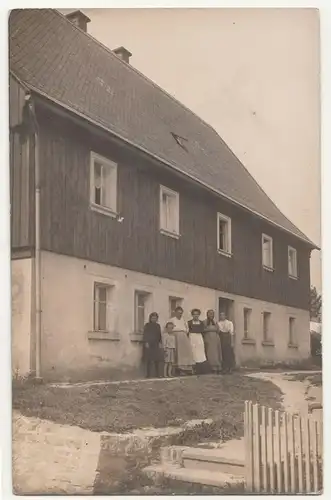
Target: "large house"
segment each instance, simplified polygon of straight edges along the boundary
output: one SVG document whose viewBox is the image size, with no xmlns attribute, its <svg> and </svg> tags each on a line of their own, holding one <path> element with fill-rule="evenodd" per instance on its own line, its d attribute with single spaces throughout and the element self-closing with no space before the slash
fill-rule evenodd
<svg viewBox="0 0 331 500">
<path fill-rule="evenodd" d="M 78 10 L 66 17 L 54 9 L 12 10 L 10 18 L 10 134 L 12 286 L 13 302 L 13 373 L 52 380 L 115 377 L 120 373 L 133 374 L 141 368 L 142 328 L 150 312 L 157 311 L 163 324 L 180 303 L 188 316 L 191 308 L 225 310 L 236 326 L 235 352 L 238 365 L 257 360 L 284 361 L 298 360 L 309 356 L 310 253 L 316 246 L 283 215 L 213 128 L 133 67 L 130 62 L 131 53 L 123 47 L 111 51 L 87 33 L 88 17 Z"/>
</svg>

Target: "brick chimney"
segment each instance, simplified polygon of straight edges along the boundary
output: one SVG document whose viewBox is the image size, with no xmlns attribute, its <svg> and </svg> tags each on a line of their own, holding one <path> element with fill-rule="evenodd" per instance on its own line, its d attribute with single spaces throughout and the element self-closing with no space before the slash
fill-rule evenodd
<svg viewBox="0 0 331 500">
<path fill-rule="evenodd" d="M 82 11 L 78 10 L 75 11 L 70 13 L 66 15 L 67 19 L 69 20 L 83 31 L 87 33 L 87 24 L 91 21 L 90 18 L 85 15 Z"/>
<path fill-rule="evenodd" d="M 124 47 L 122 46 L 113 50 L 114 53 L 122 60 L 127 63 L 129 63 L 130 58 L 132 55 L 133 54 Z"/>
</svg>

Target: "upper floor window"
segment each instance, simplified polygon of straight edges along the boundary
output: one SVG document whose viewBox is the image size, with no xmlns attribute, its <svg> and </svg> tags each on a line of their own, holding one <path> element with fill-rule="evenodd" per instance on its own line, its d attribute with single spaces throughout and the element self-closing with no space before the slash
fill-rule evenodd
<svg viewBox="0 0 331 500">
<path fill-rule="evenodd" d="M 296 278 L 298 277 L 297 260 L 297 250 L 289 246 L 288 249 L 288 273 L 290 277 Z"/>
<path fill-rule="evenodd" d="M 273 239 L 265 234 L 263 234 L 262 237 L 262 266 L 268 269 L 271 270 L 273 269 Z"/>
<path fill-rule="evenodd" d="M 231 255 L 231 219 L 228 217 L 218 212 L 217 217 L 217 248 L 220 253 Z"/>
<path fill-rule="evenodd" d="M 97 210 L 111 215 L 115 215 L 117 211 L 117 164 L 93 152 L 91 153 L 90 170 L 90 199 L 91 207 Z"/>
<path fill-rule="evenodd" d="M 179 193 L 176 192 L 164 186 L 160 186 L 160 229 L 166 233 L 173 236 L 179 236 Z"/>
</svg>

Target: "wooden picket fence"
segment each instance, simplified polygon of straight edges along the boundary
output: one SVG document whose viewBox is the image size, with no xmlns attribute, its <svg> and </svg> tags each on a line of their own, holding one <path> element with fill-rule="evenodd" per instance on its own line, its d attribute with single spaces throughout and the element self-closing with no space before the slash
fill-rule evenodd
<svg viewBox="0 0 331 500">
<path fill-rule="evenodd" d="M 292 415 L 286 412 L 275 411 L 272 409 L 246 400 L 245 404 L 244 421 L 245 457 L 245 475 L 247 492 L 283 494 L 290 493 L 316 493 L 321 492 L 323 485 L 323 431 L 322 422 L 315 420 L 310 416 L 304 418 Z"/>
</svg>

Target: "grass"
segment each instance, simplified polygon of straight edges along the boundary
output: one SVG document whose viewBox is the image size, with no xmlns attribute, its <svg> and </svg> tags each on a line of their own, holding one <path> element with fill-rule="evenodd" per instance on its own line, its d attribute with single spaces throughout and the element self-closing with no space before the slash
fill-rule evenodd
<svg viewBox="0 0 331 500">
<path fill-rule="evenodd" d="M 242 432 L 243 406 L 245 399 L 278 409 L 280 405 L 281 391 L 270 382 L 250 379 L 237 372 L 229 376 L 207 376 L 183 378 L 168 382 L 146 381 L 140 383 L 97 386 L 60 388 L 47 385 L 34 385 L 27 383 L 13 383 L 13 408 L 19 410 L 24 416 L 33 416 L 63 424 L 77 426 L 94 431 L 103 431 L 120 433 L 143 427 L 161 427 L 179 425 L 187 420 L 212 418 L 217 421 L 230 422 Z"/>
<path fill-rule="evenodd" d="M 290 374 L 288 379 L 292 381 L 305 381 L 307 380 L 310 384 L 310 385 L 318 387 L 322 387 L 322 373 L 318 373 L 310 375 L 311 374 L 303 373 L 298 373 L 296 374 Z"/>
</svg>

